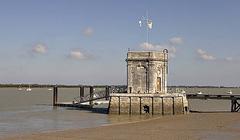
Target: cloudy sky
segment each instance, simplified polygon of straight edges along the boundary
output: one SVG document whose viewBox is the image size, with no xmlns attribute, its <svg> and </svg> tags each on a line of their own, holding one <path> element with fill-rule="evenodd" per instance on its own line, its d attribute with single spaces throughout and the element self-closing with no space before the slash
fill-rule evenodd
<svg viewBox="0 0 240 140">
<path fill-rule="evenodd" d="M 168 81 L 170 85 L 207 85 L 240 86 L 240 6 L 240 1 L 236 0 L 162 0 L 155 1 L 147 0 L 124 0 L 118 1 L 102 0 L 26 0 L 0 0 L 0 83 L 39 83 L 62 84 L 126 84 L 126 64 L 125 60 L 128 48 L 132 50 L 160 50 L 164 48 L 168 48 L 170 53 L 169 70 L 170 68 Z M 153 28 L 149 33 L 149 43 L 146 42 L 146 29 L 140 28 L 138 22 L 141 17 L 146 15 L 147 10 L 149 14 L 149 18 L 153 20 Z"/>
</svg>

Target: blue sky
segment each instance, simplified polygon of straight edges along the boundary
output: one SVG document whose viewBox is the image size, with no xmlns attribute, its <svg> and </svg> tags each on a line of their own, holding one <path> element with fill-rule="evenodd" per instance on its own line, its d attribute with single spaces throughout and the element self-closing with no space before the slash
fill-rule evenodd
<svg viewBox="0 0 240 140">
<path fill-rule="evenodd" d="M 132 50 L 158 50 L 166 47 L 170 51 L 169 72 L 169 85 L 209 85 L 240 86 L 240 75 L 238 74 L 240 70 L 240 27 L 240 1 L 236 0 L 158 0 L 125 0 L 117 1 L 103 0 L 101 1 L 95 0 L 0 0 L 0 83 L 32 83 L 67 84 L 126 84 L 126 64 L 125 60 L 128 48 Z M 147 10 L 150 18 L 153 22 L 153 28 L 149 33 L 149 44 L 146 43 L 146 31 L 138 26 L 138 20 L 146 14 Z"/>
</svg>

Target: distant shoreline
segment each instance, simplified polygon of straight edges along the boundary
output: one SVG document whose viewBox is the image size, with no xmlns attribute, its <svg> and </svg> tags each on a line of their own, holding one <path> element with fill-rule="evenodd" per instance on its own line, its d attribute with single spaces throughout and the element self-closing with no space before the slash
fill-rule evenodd
<svg viewBox="0 0 240 140">
<path fill-rule="evenodd" d="M 63 87 L 70 88 L 76 88 L 82 86 L 89 86 L 100 87 L 107 86 L 124 87 L 128 87 L 125 85 L 74 85 L 56 84 L 58 85 L 54 84 L 0 84 L 0 88 L 14 88 L 25 87 L 29 87 L 29 85 L 34 88 L 50 88 L 56 86 L 61 87 L 65 88 Z M 240 88 L 240 87 L 234 86 L 184 86 L 180 85 L 182 86 L 168 86 L 168 88 Z"/>
<path fill-rule="evenodd" d="M 12 88 L 27 87 L 29 87 L 29 85 L 34 88 L 50 88 L 56 86 L 64 88 L 77 88 L 82 86 L 89 87 L 89 86 L 100 87 L 109 86 L 107 85 L 71 85 L 55 84 L 0 84 L 0 88 L 9 88 L 7 87 Z M 109 85 L 112 86 L 123 87 L 126 85 Z"/>
</svg>

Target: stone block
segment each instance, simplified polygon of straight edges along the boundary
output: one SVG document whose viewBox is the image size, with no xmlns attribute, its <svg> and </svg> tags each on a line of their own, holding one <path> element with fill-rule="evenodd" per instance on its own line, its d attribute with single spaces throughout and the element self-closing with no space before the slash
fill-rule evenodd
<svg viewBox="0 0 240 140">
<path fill-rule="evenodd" d="M 167 115 L 172 115 L 173 113 L 173 101 L 171 97 L 165 97 L 167 98 L 163 98 L 163 108 L 164 112 L 163 110 L 164 113 L 162 114 Z"/>
<path fill-rule="evenodd" d="M 120 113 L 127 114 L 129 114 L 130 102 L 130 101 L 129 97 L 120 97 Z"/>
<path fill-rule="evenodd" d="M 183 108 L 184 110 L 183 103 L 183 98 L 181 97 L 176 97 L 174 100 L 175 105 L 174 106 L 175 110 L 175 114 L 183 114 L 184 112 Z"/>
<path fill-rule="evenodd" d="M 140 114 L 140 98 L 138 97 L 131 97 L 131 114 Z"/>
<path fill-rule="evenodd" d="M 153 106 L 154 114 L 159 115 L 163 114 L 162 113 L 162 100 L 159 96 L 158 98 L 153 98 Z"/>
<path fill-rule="evenodd" d="M 112 114 L 118 114 L 119 112 L 119 98 L 117 97 L 110 97 L 109 109 L 109 113 Z"/>
</svg>

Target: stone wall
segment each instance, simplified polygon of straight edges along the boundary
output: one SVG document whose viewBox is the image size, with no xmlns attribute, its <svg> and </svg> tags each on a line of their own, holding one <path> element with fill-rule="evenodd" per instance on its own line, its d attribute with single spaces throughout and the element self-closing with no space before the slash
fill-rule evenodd
<svg viewBox="0 0 240 140">
<path fill-rule="evenodd" d="M 110 96 L 109 111 L 110 114 L 143 114 L 162 115 L 168 115 L 183 114 L 186 112 L 185 107 L 187 107 L 187 101 L 186 97 L 180 94 L 163 95 L 155 94 L 111 94 Z M 148 106 L 146 107 L 149 108 L 149 113 L 148 113 L 144 110 L 144 106 Z"/>
<path fill-rule="evenodd" d="M 128 93 L 167 93 L 167 76 L 168 56 L 167 52 L 163 51 L 163 52 L 156 51 L 148 52 L 144 51 L 140 52 L 128 52 L 128 55 L 126 60 L 127 62 L 127 69 L 128 89 Z"/>
</svg>

